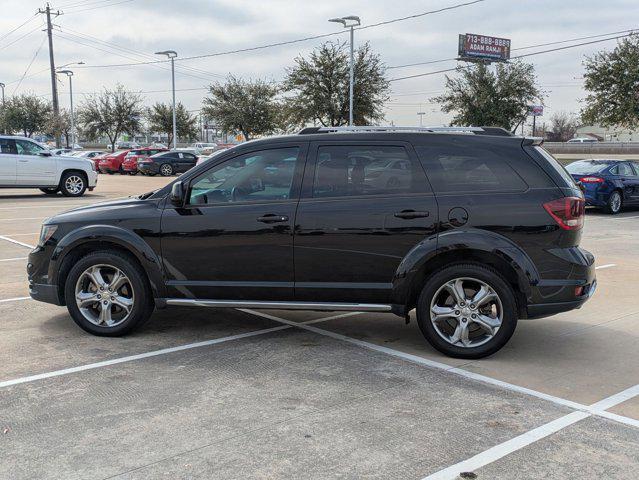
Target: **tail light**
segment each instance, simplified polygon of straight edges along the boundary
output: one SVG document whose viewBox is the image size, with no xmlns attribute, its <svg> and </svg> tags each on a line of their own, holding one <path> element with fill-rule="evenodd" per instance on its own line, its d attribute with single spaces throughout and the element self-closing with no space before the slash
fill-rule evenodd
<svg viewBox="0 0 639 480">
<path fill-rule="evenodd" d="M 599 177 L 591 176 L 587 176 L 586 177 L 582 177 L 579 181 L 583 183 L 603 183 L 604 181 L 604 179 Z"/>
<path fill-rule="evenodd" d="M 562 229 L 567 230 L 577 230 L 583 227 L 585 214 L 585 202 L 583 198 L 573 197 L 564 197 L 543 204 L 544 209 L 548 212 Z"/>
</svg>

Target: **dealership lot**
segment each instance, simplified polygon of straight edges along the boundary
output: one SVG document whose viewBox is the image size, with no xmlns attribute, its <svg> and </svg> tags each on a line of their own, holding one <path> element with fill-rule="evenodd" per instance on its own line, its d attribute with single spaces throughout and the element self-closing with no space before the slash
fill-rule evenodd
<svg viewBox="0 0 639 480">
<path fill-rule="evenodd" d="M 414 320 L 408 326 L 398 317 L 382 314 L 177 309 L 159 310 L 145 327 L 130 336 L 115 339 L 92 337 L 75 326 L 65 308 L 29 301 L 25 267 L 29 246 L 36 244 L 41 221 L 65 209 L 155 189 L 168 181 L 163 177 L 100 176 L 97 189 L 78 199 L 45 196 L 36 191 L 0 190 L 0 429 L 0 478 L 374 478 L 456 478 L 460 472 L 474 472 L 478 478 L 636 478 L 639 458 L 639 309 L 636 290 L 639 267 L 639 210 L 626 211 L 616 217 L 589 211 L 581 245 L 597 256 L 598 292 L 583 308 L 546 319 L 521 322 L 511 342 L 493 357 L 476 361 L 455 360 L 439 355 L 423 339 Z"/>
</svg>

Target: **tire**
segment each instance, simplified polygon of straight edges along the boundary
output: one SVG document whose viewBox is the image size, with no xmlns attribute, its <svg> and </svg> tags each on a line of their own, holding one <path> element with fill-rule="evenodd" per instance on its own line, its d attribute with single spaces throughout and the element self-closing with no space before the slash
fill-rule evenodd
<svg viewBox="0 0 639 480">
<path fill-rule="evenodd" d="M 52 187 L 50 188 L 40 188 L 40 190 L 44 193 L 48 195 L 54 195 L 58 193 L 60 191 L 59 187 Z"/>
<path fill-rule="evenodd" d="M 161 165 L 160 164 L 159 171 L 162 176 L 170 176 L 174 174 L 174 170 L 172 165 L 166 163 Z"/>
<path fill-rule="evenodd" d="M 479 264 L 455 264 L 438 271 L 428 279 L 419 297 L 417 307 L 417 318 L 420 329 L 427 340 L 434 348 L 451 357 L 467 359 L 476 359 L 486 357 L 500 350 L 510 339 L 517 325 L 517 305 L 514 291 L 499 273 L 492 268 Z M 478 305 L 472 303 L 455 301 L 451 288 L 446 285 L 459 280 L 467 301 L 471 299 L 483 285 L 491 299 Z M 436 307 L 440 312 L 440 321 L 432 321 L 432 307 Z M 497 298 L 491 298 L 494 293 Z M 466 331 L 466 335 L 459 333 Z"/>
<path fill-rule="evenodd" d="M 87 180 L 85 175 L 81 173 L 72 171 L 64 173 L 59 184 L 59 188 L 63 195 L 67 197 L 79 197 L 83 195 L 87 188 Z"/>
<path fill-rule="evenodd" d="M 610 195 L 607 204 L 605 208 L 606 213 L 614 215 L 619 213 L 623 205 L 623 199 L 621 194 L 618 190 L 614 190 Z"/>
<path fill-rule="evenodd" d="M 67 277 L 64 293 L 68 311 L 76 324 L 89 333 L 99 336 L 122 336 L 132 331 L 140 326 L 150 318 L 154 308 L 154 304 L 151 290 L 146 276 L 143 270 L 129 255 L 116 251 L 103 250 L 91 253 L 81 258 L 71 269 Z M 91 280 L 86 272 L 93 268 L 98 268 L 101 273 L 101 277 L 107 284 L 114 279 L 113 275 L 117 270 L 124 275 L 124 283 L 116 287 L 116 291 L 109 294 L 106 287 L 102 293 Z M 93 294 L 91 298 L 85 299 L 85 306 L 81 309 L 76 300 L 76 291 L 85 296 Z M 108 316 L 111 320 L 111 325 L 107 325 L 107 315 L 101 316 L 102 311 L 109 311 Z M 100 301 L 108 302 L 108 310 L 103 310 Z M 130 304 L 128 312 L 118 304 Z M 96 302 L 86 303 L 94 298 Z M 111 303 L 111 299 L 118 300 Z"/>
</svg>

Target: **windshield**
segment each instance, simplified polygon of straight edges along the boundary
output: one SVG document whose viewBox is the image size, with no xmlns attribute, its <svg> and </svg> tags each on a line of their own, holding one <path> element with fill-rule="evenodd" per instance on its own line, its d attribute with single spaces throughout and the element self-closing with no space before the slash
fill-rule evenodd
<svg viewBox="0 0 639 480">
<path fill-rule="evenodd" d="M 569 164 L 566 168 L 570 174 L 588 174 L 601 172 L 612 164 L 612 162 L 599 161 L 589 160 L 584 160 L 578 161 Z"/>
</svg>

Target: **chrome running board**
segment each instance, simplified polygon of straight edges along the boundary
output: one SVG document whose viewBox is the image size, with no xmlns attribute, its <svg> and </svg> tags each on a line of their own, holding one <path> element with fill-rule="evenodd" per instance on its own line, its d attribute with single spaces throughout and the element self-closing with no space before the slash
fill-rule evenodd
<svg viewBox="0 0 639 480">
<path fill-rule="evenodd" d="M 177 299 L 171 298 L 166 300 L 166 305 L 181 306 L 195 306 L 219 308 L 244 308 L 267 309 L 296 310 L 346 311 L 388 312 L 391 312 L 392 308 L 389 304 L 340 303 L 306 302 L 266 301 L 215 300 L 199 299 Z"/>
</svg>

